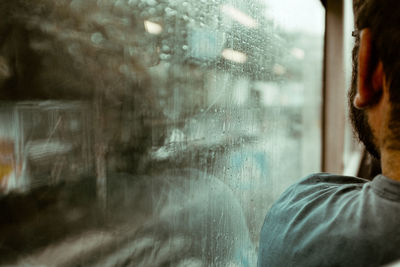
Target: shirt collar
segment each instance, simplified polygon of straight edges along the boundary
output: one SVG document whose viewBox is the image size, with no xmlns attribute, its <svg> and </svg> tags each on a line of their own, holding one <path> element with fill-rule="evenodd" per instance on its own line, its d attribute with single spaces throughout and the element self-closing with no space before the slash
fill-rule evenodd
<svg viewBox="0 0 400 267">
<path fill-rule="evenodd" d="M 400 182 L 392 179 L 381 174 L 375 177 L 371 183 L 372 188 L 375 190 L 379 191 L 379 193 L 387 198 L 394 200 L 400 200 Z"/>
</svg>

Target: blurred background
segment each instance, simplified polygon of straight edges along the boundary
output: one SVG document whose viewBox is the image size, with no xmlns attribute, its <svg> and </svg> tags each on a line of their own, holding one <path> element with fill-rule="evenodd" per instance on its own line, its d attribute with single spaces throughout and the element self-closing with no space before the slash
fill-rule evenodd
<svg viewBox="0 0 400 267">
<path fill-rule="evenodd" d="M 266 212 L 279 195 L 291 184 L 311 173 L 330 170 L 323 162 L 330 149 L 325 136 L 332 122 L 325 117 L 333 112 L 326 105 L 332 80 L 341 82 L 342 103 L 333 111 L 343 127 L 334 131 L 339 137 L 333 147 L 341 149 L 337 172 L 344 172 L 348 163 L 361 158 L 360 150 L 354 141 L 345 119 L 345 95 L 350 75 L 351 34 L 352 24 L 351 1 L 337 1 L 332 7 L 318 0 L 71 0 L 15 1 L 0 3 L 0 213 L 0 264 L 28 266 L 255 266 L 259 234 Z M 332 56 L 344 59 L 337 64 L 325 55 L 330 53 L 328 42 L 336 35 L 341 34 L 339 52 Z M 335 78 L 327 69 L 327 65 L 338 68 L 340 75 Z M 328 25 L 342 30 L 330 36 Z M 329 10 L 340 23 L 331 22 Z"/>
</svg>

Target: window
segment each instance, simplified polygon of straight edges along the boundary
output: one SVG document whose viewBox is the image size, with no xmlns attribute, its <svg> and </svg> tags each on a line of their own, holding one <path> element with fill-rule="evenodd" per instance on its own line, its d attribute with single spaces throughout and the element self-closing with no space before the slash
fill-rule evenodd
<svg viewBox="0 0 400 267">
<path fill-rule="evenodd" d="M 41 4 L 29 3 L 27 9 L 16 5 L 14 11 L 22 16 L 9 17 L 24 26 L 8 31 L 2 44 L 0 83 L 5 93 L 0 116 L 3 125 L 0 131 L 0 174 L 1 210 L 8 215 L 0 218 L 0 262 L 15 264 L 69 265 L 196 266 L 255 266 L 258 237 L 265 214 L 272 203 L 288 186 L 306 174 L 321 170 L 321 104 L 324 28 L 324 8 L 318 0 L 186 1 L 182 0 L 50 1 Z M 12 49 L 10 40 L 20 45 Z M 18 71 L 25 75 L 14 75 Z"/>
</svg>

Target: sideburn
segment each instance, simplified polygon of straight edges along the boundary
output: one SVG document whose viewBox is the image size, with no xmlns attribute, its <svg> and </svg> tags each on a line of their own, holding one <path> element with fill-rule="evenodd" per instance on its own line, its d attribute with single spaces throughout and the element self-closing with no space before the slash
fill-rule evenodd
<svg viewBox="0 0 400 267">
<path fill-rule="evenodd" d="M 368 117 L 365 110 L 361 110 L 354 107 L 353 103 L 357 92 L 357 86 L 358 64 L 359 38 L 357 39 L 352 54 L 353 61 L 353 65 L 351 85 L 348 95 L 349 114 L 351 123 L 353 127 L 353 132 L 357 139 L 363 143 L 367 151 L 376 159 L 380 159 L 380 154 L 378 149 L 374 141 L 374 137 L 370 126 L 368 122 Z"/>
</svg>

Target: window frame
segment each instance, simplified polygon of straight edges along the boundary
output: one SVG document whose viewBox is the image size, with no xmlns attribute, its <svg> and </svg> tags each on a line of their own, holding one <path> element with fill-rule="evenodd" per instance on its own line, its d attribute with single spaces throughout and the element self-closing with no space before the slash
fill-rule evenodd
<svg viewBox="0 0 400 267">
<path fill-rule="evenodd" d="M 349 85 L 346 82 L 345 72 L 351 70 L 346 70 L 344 61 L 348 60 L 345 51 L 345 19 L 346 5 L 347 1 L 352 2 L 352 0 L 320 0 L 326 9 L 325 30 L 324 59 L 323 86 L 322 91 L 323 102 L 322 107 L 322 152 L 321 171 L 326 172 L 356 176 L 359 171 L 362 158 L 362 150 L 357 150 L 353 151 L 348 161 L 344 162 L 343 157 L 345 150 L 345 137 L 346 123 L 348 122 L 346 110 L 347 106 L 347 89 Z"/>
</svg>

